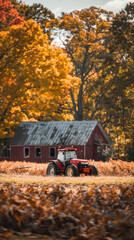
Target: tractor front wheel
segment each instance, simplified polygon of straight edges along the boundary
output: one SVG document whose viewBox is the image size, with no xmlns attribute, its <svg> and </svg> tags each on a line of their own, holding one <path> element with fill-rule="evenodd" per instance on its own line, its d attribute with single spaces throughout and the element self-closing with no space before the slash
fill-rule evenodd
<svg viewBox="0 0 134 240">
<path fill-rule="evenodd" d="M 47 167 L 46 174 L 49 176 L 53 176 L 58 175 L 57 167 L 54 163 L 50 163 Z"/>
<path fill-rule="evenodd" d="M 90 171 L 90 175 L 97 176 L 98 174 L 98 169 L 93 165 L 89 165 Z"/>
<path fill-rule="evenodd" d="M 65 172 L 65 176 L 71 177 L 75 176 L 79 176 L 78 169 L 75 165 L 68 165 L 66 168 Z"/>
</svg>

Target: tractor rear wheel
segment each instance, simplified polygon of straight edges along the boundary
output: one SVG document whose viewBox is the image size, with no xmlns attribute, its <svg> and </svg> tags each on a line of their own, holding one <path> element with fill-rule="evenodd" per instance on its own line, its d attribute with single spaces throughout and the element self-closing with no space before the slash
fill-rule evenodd
<svg viewBox="0 0 134 240">
<path fill-rule="evenodd" d="M 90 171 L 90 175 L 97 176 L 98 174 L 98 169 L 93 165 L 89 165 Z"/>
<path fill-rule="evenodd" d="M 49 176 L 53 176 L 58 175 L 57 167 L 54 163 L 50 163 L 47 167 L 46 174 Z"/>
<path fill-rule="evenodd" d="M 65 172 L 65 176 L 71 177 L 75 176 L 79 176 L 78 169 L 75 165 L 68 165 L 66 168 Z"/>
</svg>

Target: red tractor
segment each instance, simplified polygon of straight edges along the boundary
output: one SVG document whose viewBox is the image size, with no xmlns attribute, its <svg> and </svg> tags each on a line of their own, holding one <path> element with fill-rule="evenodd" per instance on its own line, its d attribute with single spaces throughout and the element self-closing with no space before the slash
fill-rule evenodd
<svg viewBox="0 0 134 240">
<path fill-rule="evenodd" d="M 51 160 L 51 161 L 48 165 L 46 172 L 46 174 L 50 176 L 59 175 L 63 175 L 71 177 L 74 176 L 79 176 L 80 174 L 91 175 L 98 175 L 98 171 L 96 167 L 93 165 L 89 165 L 87 160 L 79 159 L 77 159 L 76 149 L 74 148 L 65 148 L 63 149 L 59 149 L 58 152 L 57 160 Z"/>
</svg>

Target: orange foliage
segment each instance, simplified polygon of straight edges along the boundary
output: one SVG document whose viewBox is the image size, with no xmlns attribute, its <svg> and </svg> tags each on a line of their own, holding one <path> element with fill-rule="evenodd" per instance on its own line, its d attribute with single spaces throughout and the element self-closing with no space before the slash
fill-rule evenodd
<svg viewBox="0 0 134 240">
<path fill-rule="evenodd" d="M 19 16 L 18 12 L 17 11 L 12 4 L 11 1 L 7 0 L 0 0 L 0 24 L 3 23 L 6 27 L 9 26 L 13 25 L 17 25 L 21 24 L 24 20 L 24 18 Z"/>
<path fill-rule="evenodd" d="M 51 239 L 89 240 L 96 240 L 103 239 L 107 240 L 118 239 L 123 240 L 130 239 L 130 240 L 134 239 L 134 223 L 133 219 L 134 213 L 133 207 L 134 189 L 132 184 L 123 184 L 117 185 L 113 184 L 109 185 L 105 184 L 97 185 L 76 185 L 70 190 L 70 184 L 58 185 L 48 184 L 50 185 L 38 184 L 28 184 L 0 183 L 0 239 L 8 239 L 12 236 L 12 239 L 22 239 L 21 236 L 31 239 L 47 239 L 47 235 Z M 20 235 L 16 238 L 15 235 Z"/>
<path fill-rule="evenodd" d="M 15 174 L 24 173 L 28 173 L 32 175 L 38 175 L 38 176 L 40 175 L 45 176 L 46 174 L 46 170 L 47 164 L 43 164 L 27 162 L 15 162 L 9 161 L 11 162 L 5 161 L 1 162 L 0 163 L 0 172 L 9 174 L 12 173 L 17 173 Z"/>
<path fill-rule="evenodd" d="M 89 164 L 94 165 L 98 168 L 99 176 L 123 176 L 134 175 L 134 162 L 125 162 L 121 160 L 117 160 L 117 161 L 110 159 L 110 161 L 108 162 L 98 162 L 91 160 L 89 160 Z M 24 173 L 28 173 L 32 175 L 38 175 L 46 176 L 46 169 L 48 164 L 46 163 L 41 164 L 41 163 L 22 162 L 14 162 L 2 161 L 4 162 L 0 162 L 0 172 L 9 174 L 12 173 L 17 173 L 15 174 Z"/>
<path fill-rule="evenodd" d="M 99 175 L 112 176 L 121 176 L 134 175 L 134 162 L 128 162 L 120 160 L 113 160 L 111 159 L 107 162 L 102 162 L 100 161 L 98 162 L 90 160 L 89 163 L 90 164 L 91 164 L 95 165 L 98 169 Z"/>
</svg>

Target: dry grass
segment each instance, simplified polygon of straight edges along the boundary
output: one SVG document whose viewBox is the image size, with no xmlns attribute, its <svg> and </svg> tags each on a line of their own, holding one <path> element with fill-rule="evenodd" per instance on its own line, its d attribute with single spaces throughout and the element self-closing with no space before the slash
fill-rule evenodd
<svg viewBox="0 0 134 240">
<path fill-rule="evenodd" d="M 3 173 L 11 174 L 13 173 L 17 174 L 24 173 L 28 173 L 32 175 L 35 175 L 40 176 L 38 175 L 46 176 L 46 169 L 48 164 L 44 163 L 45 164 L 36 163 L 26 162 L 22 162 L 16 161 L 18 162 L 8 161 L 4 161 L 0 162 L 0 172 Z"/>
<path fill-rule="evenodd" d="M 132 176 L 120 177 L 116 176 L 100 176 L 96 177 L 92 176 L 72 177 L 58 176 L 53 177 L 49 177 L 45 176 L 46 177 L 33 175 L 25 174 L 0 174 L 0 182 L 8 182 L 13 183 L 13 182 L 17 183 L 21 184 L 20 183 L 24 184 L 27 183 L 31 184 L 34 183 L 41 183 L 46 185 L 49 184 L 74 184 L 72 185 L 79 184 L 113 184 L 134 183 L 134 177 Z"/>
<path fill-rule="evenodd" d="M 110 160 L 109 162 L 98 162 L 91 160 L 89 160 L 89 164 L 94 165 L 98 168 L 99 176 L 134 176 L 134 162 L 126 162 L 119 160 L 116 161 L 111 159 Z M 46 169 L 48 164 L 47 163 L 41 164 L 37 163 L 25 162 L 2 161 L 1 163 L 0 161 L 0 173 L 12 174 L 13 173 L 17 174 L 24 173 L 29 173 L 30 175 L 45 176 L 46 176 Z"/>
<path fill-rule="evenodd" d="M 134 176 L 134 162 L 128 162 L 120 160 L 113 160 L 111 159 L 107 162 L 100 162 L 102 161 L 96 162 L 91 160 L 90 162 L 89 160 L 89 164 L 93 164 L 94 165 L 98 168 L 99 174 L 99 175 L 103 176 L 101 175 L 108 176 L 126 176 L 130 175 Z"/>
</svg>

